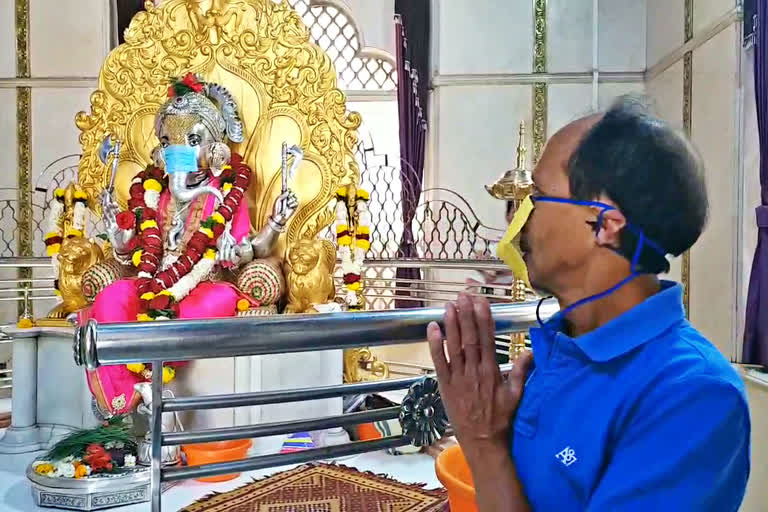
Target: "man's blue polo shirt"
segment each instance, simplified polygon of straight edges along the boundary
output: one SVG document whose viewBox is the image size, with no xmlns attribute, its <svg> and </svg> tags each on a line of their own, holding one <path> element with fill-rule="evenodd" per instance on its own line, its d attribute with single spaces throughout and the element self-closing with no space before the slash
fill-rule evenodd
<svg viewBox="0 0 768 512">
<path fill-rule="evenodd" d="M 719 351 L 686 321 L 682 301 L 682 287 L 671 282 L 663 282 L 661 291 L 628 312 L 584 336 L 572 338 L 542 327 L 530 330 L 536 370 L 531 373 L 515 420 L 512 447 L 515 465 L 533 511 L 637 511 L 736 512 L 743 498 L 749 473 L 750 421 L 744 385 L 737 373 Z"/>
</svg>

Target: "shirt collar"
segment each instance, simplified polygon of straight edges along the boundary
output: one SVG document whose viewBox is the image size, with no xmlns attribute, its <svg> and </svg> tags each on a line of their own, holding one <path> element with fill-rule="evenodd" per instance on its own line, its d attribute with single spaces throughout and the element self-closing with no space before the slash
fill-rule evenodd
<svg viewBox="0 0 768 512">
<path fill-rule="evenodd" d="M 685 319 L 685 313 L 682 300 L 683 290 L 682 285 L 669 281 L 661 281 L 661 290 L 632 309 L 613 319 L 595 330 L 576 338 L 572 338 L 560 332 L 555 335 L 563 341 L 571 341 L 593 362 L 606 362 L 621 356 L 651 340 L 657 338 L 675 324 Z M 544 328 L 535 328 L 530 330 L 535 362 L 538 366 L 542 360 L 548 358 L 549 346 L 552 338 L 551 333 L 556 331 L 556 326 L 547 321 Z"/>
</svg>

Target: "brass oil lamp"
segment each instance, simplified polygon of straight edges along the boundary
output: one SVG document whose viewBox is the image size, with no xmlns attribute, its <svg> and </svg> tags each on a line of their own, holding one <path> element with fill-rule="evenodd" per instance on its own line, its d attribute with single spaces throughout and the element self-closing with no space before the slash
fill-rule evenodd
<svg viewBox="0 0 768 512">
<path fill-rule="evenodd" d="M 532 193 L 533 185 L 532 174 L 530 170 L 526 169 L 526 161 L 527 149 L 525 145 L 525 125 L 522 121 L 519 128 L 519 140 L 517 150 L 516 168 L 505 171 L 494 183 L 485 186 L 488 193 L 495 198 L 505 201 L 512 202 L 512 212 L 516 211 L 520 206 L 525 198 Z M 510 343 L 510 360 L 516 359 L 525 349 L 525 333 L 516 333 L 511 336 Z M 526 301 L 528 291 L 524 280 L 514 278 L 512 298 L 516 302 Z"/>
</svg>

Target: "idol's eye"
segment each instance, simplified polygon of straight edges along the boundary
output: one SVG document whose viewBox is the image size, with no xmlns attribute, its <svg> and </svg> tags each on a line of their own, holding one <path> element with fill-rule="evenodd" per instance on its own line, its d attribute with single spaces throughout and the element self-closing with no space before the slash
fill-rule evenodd
<svg viewBox="0 0 768 512">
<path fill-rule="evenodd" d="M 199 145 L 201 141 L 201 137 L 196 134 L 192 134 L 188 136 L 188 141 L 190 146 L 197 146 Z"/>
<path fill-rule="evenodd" d="M 161 141 L 161 145 L 163 148 L 167 148 L 169 145 L 169 144 L 166 138 Z"/>
</svg>

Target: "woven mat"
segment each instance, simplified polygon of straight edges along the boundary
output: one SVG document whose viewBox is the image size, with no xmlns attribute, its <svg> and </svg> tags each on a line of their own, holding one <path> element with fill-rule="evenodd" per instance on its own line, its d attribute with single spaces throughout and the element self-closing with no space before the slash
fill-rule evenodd
<svg viewBox="0 0 768 512">
<path fill-rule="evenodd" d="M 391 479 L 340 465 L 308 464 L 258 480 L 230 492 L 207 496 L 179 512 L 449 512 L 447 497 L 445 490 L 424 490 L 423 486 L 404 484 Z"/>
</svg>

